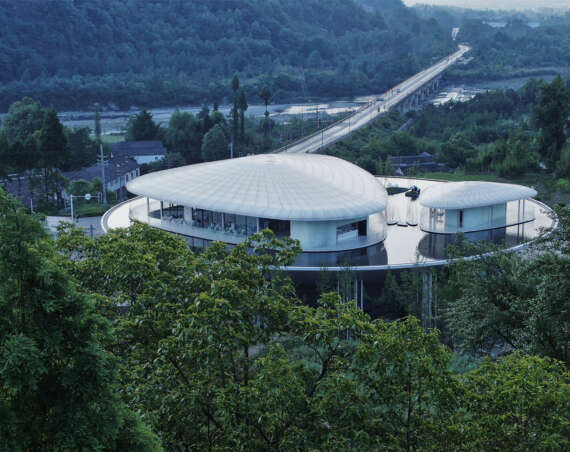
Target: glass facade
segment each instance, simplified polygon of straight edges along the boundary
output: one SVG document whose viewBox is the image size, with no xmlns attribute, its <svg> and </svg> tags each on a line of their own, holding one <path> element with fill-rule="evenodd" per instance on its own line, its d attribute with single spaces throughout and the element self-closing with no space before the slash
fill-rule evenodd
<svg viewBox="0 0 570 452">
<path fill-rule="evenodd" d="M 361 220 L 363 221 L 354 222 L 343 225 L 336 228 L 336 239 L 337 243 L 347 240 L 353 240 L 363 236 L 367 235 L 367 220 Z"/>
<path fill-rule="evenodd" d="M 264 218 L 259 218 L 259 226 L 260 230 L 267 229 L 273 231 L 276 237 L 289 237 L 291 233 L 291 225 L 289 220 L 279 220 Z"/>
<path fill-rule="evenodd" d="M 239 215 L 217 212 L 201 209 L 192 208 L 191 218 L 193 227 L 206 228 L 214 231 L 241 235 L 246 236 L 251 235 L 257 232 L 257 218 Z"/>
</svg>

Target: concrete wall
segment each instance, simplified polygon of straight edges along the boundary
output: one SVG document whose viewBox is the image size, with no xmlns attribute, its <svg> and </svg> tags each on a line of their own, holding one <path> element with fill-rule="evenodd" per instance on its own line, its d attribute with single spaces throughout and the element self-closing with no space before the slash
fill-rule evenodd
<svg viewBox="0 0 570 452">
<path fill-rule="evenodd" d="M 147 164 L 160 160 L 164 159 L 166 157 L 163 155 L 145 155 L 143 156 L 134 156 L 135 159 L 137 163 L 141 165 L 143 164 Z"/>
<path fill-rule="evenodd" d="M 363 218 L 353 220 L 333 221 L 291 221 L 291 237 L 299 240 L 303 249 L 318 249 L 336 246 L 336 229 L 340 226 L 362 220 Z"/>
</svg>

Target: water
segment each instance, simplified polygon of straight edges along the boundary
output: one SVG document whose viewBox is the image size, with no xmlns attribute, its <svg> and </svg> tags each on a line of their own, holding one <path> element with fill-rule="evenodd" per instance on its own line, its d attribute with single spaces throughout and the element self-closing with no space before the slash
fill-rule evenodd
<svg viewBox="0 0 570 452">
<path fill-rule="evenodd" d="M 303 115 L 309 117 L 316 117 L 317 111 L 321 114 L 334 115 L 358 109 L 366 101 L 362 99 L 355 99 L 350 101 L 335 101 L 316 103 L 277 104 L 268 106 L 268 110 L 272 119 L 278 121 L 285 121 L 293 116 Z M 118 111 L 105 111 L 101 113 L 102 134 L 119 134 L 125 130 L 129 117 L 138 113 L 138 109 Z M 71 128 L 78 127 L 94 127 L 95 111 L 65 111 L 59 113 L 59 118 L 64 125 Z M 197 115 L 203 107 L 199 106 L 184 106 L 179 108 L 174 107 L 152 108 L 147 110 L 153 115 L 154 121 L 159 124 L 167 125 L 173 113 L 176 109 L 182 112 L 187 112 Z M 264 118 L 265 105 L 250 105 L 246 113 L 247 117 Z M 231 105 L 219 106 L 219 111 L 227 117 L 230 113 Z"/>
</svg>

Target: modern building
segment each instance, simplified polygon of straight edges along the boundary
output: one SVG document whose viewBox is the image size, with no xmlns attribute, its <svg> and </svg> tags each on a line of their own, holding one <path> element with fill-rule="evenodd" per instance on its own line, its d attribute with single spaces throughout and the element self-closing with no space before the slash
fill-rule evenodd
<svg viewBox="0 0 570 452">
<path fill-rule="evenodd" d="M 103 231 L 127 227 L 135 220 L 183 236 L 191 247 L 207 247 L 213 240 L 233 244 L 242 242 L 253 232 L 269 226 L 279 236 L 287 236 L 299 239 L 303 250 L 292 265 L 284 268 L 294 280 L 299 291 L 312 300 L 317 295 L 315 283 L 323 271 L 328 271 L 337 282 L 350 276 L 355 300 L 365 310 L 371 309 L 373 299 L 380 295 L 387 270 L 397 275 L 411 270 L 422 273 L 422 319 L 434 318 L 433 269 L 450 264 L 448 246 L 456 242 L 458 232 L 465 232 L 464 240 L 493 242 L 514 250 L 521 249 L 556 225 L 555 216 L 547 206 L 529 197 L 535 195 L 535 190 L 508 184 L 469 183 L 461 184 L 433 180 L 398 177 L 375 177 L 351 164 L 333 157 L 309 154 L 272 154 L 194 165 L 145 175 L 129 182 L 128 189 L 139 196 L 112 207 L 101 219 Z M 405 196 L 405 190 L 417 186 L 423 195 L 417 200 Z M 387 227 L 385 218 L 386 206 L 395 220 Z M 385 186 L 404 190 L 391 190 L 390 196 L 386 197 Z M 426 327 L 435 326 L 426 320 Z M 420 213 L 425 216 L 420 224 Z"/>
<path fill-rule="evenodd" d="M 419 198 L 420 210 L 420 226 L 422 230 L 433 233 L 454 234 L 460 232 L 470 232 L 501 228 L 528 222 L 535 219 L 533 204 L 526 201 L 530 198 L 536 196 L 537 192 L 533 189 L 519 185 L 487 182 L 455 182 L 432 186 L 423 191 Z"/>
<path fill-rule="evenodd" d="M 152 173 L 136 178 L 127 184 L 128 191 L 139 196 L 138 201 L 130 203 L 129 219 L 145 222 L 155 227 L 177 233 L 193 239 L 211 241 L 215 240 L 231 244 L 243 242 L 247 237 L 265 228 L 271 229 L 277 236 L 298 239 L 304 251 L 310 252 L 339 251 L 369 247 L 385 240 L 387 230 L 385 214 L 387 195 L 383 185 L 372 175 L 349 162 L 330 156 L 305 154 L 301 155 L 267 154 L 191 165 Z"/>
</svg>

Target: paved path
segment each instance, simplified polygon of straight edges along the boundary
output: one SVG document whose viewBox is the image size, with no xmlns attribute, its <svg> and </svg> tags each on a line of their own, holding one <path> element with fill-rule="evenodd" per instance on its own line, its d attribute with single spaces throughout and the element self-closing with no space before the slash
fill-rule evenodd
<svg viewBox="0 0 570 452">
<path fill-rule="evenodd" d="M 379 116 L 387 112 L 424 85 L 440 75 L 466 53 L 471 48 L 461 44 L 457 51 L 430 67 L 416 74 L 385 93 L 381 97 L 384 101 L 378 101 L 374 98 L 370 98 L 366 106 L 354 114 L 328 128 L 319 131 L 292 144 L 277 150 L 274 152 L 293 153 L 313 153 L 347 136 L 354 131 L 366 125 Z"/>
<path fill-rule="evenodd" d="M 76 221 L 76 225 L 83 229 L 85 233 L 93 237 L 96 237 L 104 234 L 104 233 L 101 227 L 101 216 L 94 217 L 81 217 Z M 71 223 L 71 217 L 53 216 L 46 216 L 46 223 L 49 230 L 54 237 L 57 235 L 57 226 L 62 222 L 67 223 Z"/>
</svg>

